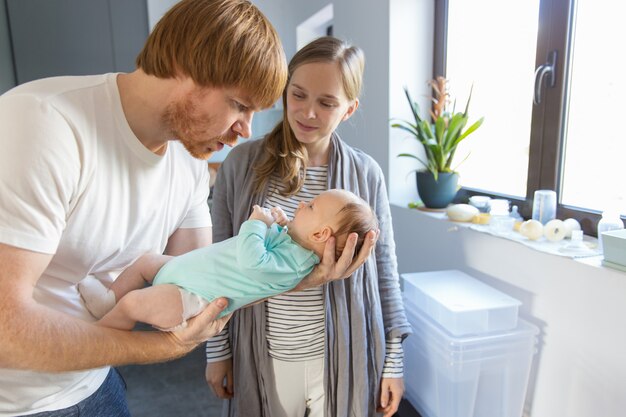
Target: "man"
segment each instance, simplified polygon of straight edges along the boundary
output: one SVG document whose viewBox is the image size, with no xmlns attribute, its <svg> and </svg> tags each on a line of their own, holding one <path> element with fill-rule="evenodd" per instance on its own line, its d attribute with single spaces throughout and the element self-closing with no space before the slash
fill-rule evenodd
<svg viewBox="0 0 626 417">
<path fill-rule="evenodd" d="M 76 283 L 89 274 L 108 284 L 135 259 L 145 253 L 180 254 L 211 243 L 211 223 L 206 201 L 209 189 L 206 163 L 201 160 L 225 145 L 232 145 L 238 136 L 249 137 L 252 113 L 277 101 L 286 82 L 286 62 L 278 36 L 266 18 L 248 0 L 183 0 L 167 13 L 151 33 L 132 73 L 43 79 L 22 85 L 0 96 L 0 346 L 0 417 L 22 415 L 53 416 L 128 416 L 123 381 L 110 366 L 159 362 L 182 356 L 221 330 L 227 319 L 214 320 L 226 306 L 226 299 L 216 299 L 184 329 L 173 333 L 120 331 L 94 325 L 77 292 Z M 351 263 L 356 237 L 353 233 L 341 258 L 335 263 L 333 239 L 327 247 L 322 263 L 300 284 L 299 290 L 348 276 L 370 255 L 377 235 L 373 231 L 355 261 Z"/>
<path fill-rule="evenodd" d="M 122 380 L 108 365 L 158 362 L 180 357 L 222 329 L 226 319 L 213 320 L 226 305 L 224 298 L 215 301 L 184 330 L 171 333 L 118 331 L 93 325 L 76 290 L 76 283 L 89 274 L 108 284 L 137 257 L 147 252 L 178 254 L 211 243 L 211 222 L 206 202 L 209 190 L 206 159 L 211 153 L 235 142 L 238 136 L 249 137 L 252 113 L 277 101 L 286 81 L 286 65 L 282 47 L 273 27 L 255 6 L 245 0 L 183 0 L 165 15 L 150 35 L 132 73 L 43 79 L 20 86 L 0 97 L 0 361 L 0 416 L 28 415 L 65 416 L 81 415 L 128 416 Z"/>
</svg>

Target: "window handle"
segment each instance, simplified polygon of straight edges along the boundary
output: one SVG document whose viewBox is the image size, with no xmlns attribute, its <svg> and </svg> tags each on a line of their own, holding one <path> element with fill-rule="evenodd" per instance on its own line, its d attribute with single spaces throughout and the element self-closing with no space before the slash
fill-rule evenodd
<svg viewBox="0 0 626 417">
<path fill-rule="evenodd" d="M 542 99 L 542 86 L 547 80 L 547 87 L 553 88 L 556 83 L 556 67 L 557 51 L 555 50 L 550 52 L 546 63 L 537 67 L 535 71 L 534 96 L 533 100 L 535 105 L 541 104 Z"/>
</svg>

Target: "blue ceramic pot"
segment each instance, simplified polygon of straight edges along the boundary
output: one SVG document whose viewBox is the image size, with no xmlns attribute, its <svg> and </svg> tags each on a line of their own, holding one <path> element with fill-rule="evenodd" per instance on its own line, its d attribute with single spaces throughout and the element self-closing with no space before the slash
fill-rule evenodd
<svg viewBox="0 0 626 417">
<path fill-rule="evenodd" d="M 445 208 L 451 203 L 456 195 L 458 188 L 458 173 L 439 173 L 437 181 L 431 172 L 427 171 L 417 171 L 416 176 L 418 193 L 421 200 L 427 208 Z"/>
</svg>

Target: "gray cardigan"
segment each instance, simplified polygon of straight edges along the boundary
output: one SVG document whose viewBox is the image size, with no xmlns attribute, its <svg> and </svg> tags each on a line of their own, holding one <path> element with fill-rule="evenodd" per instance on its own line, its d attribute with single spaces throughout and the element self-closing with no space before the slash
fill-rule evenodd
<svg viewBox="0 0 626 417">
<path fill-rule="evenodd" d="M 336 417 L 364 417 L 376 415 L 376 407 L 385 355 L 385 338 L 406 337 L 411 331 L 404 310 L 400 291 L 390 210 L 383 174 L 378 164 L 368 155 L 347 145 L 334 133 L 331 142 L 328 177 L 328 187 L 350 190 L 368 201 L 378 215 L 381 232 L 373 255 L 350 278 L 325 284 L 326 346 L 325 367 L 326 415 Z M 235 396 L 225 407 L 224 415 L 233 417 L 256 416 L 272 417 L 272 408 L 276 402 L 272 368 L 269 363 L 265 330 L 265 305 L 261 303 L 235 312 L 229 324 L 233 362 Z M 263 150 L 263 140 L 256 140 L 240 144 L 231 151 L 219 170 L 214 189 L 212 214 L 214 243 L 235 235 L 255 204 L 263 205 L 266 192 L 261 195 L 253 193 L 254 167 L 259 163 Z"/>
</svg>

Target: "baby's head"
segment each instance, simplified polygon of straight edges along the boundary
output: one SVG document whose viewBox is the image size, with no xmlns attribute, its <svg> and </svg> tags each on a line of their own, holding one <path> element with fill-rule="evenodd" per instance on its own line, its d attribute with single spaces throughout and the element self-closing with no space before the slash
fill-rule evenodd
<svg viewBox="0 0 626 417">
<path fill-rule="evenodd" d="M 336 258 L 340 256 L 345 246 L 348 235 L 353 232 L 358 234 L 355 254 L 357 254 L 362 246 L 367 232 L 378 229 L 378 221 L 376 215 L 370 206 L 362 199 L 349 191 L 334 189 L 323 192 L 312 200 L 308 202 L 301 202 L 295 213 L 294 218 L 289 225 L 289 233 L 292 238 L 303 247 L 313 250 L 321 257 L 327 240 L 334 235 L 336 239 Z"/>
</svg>

